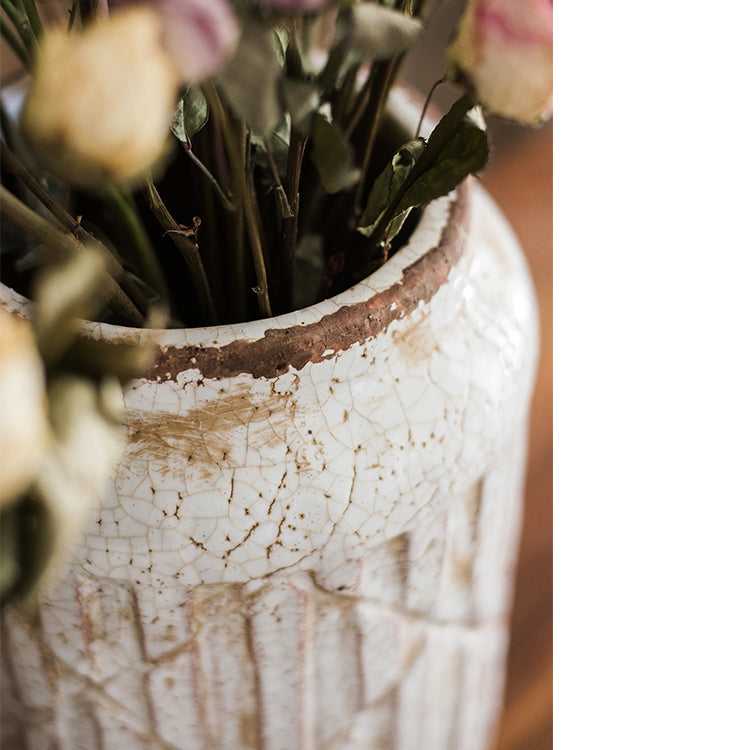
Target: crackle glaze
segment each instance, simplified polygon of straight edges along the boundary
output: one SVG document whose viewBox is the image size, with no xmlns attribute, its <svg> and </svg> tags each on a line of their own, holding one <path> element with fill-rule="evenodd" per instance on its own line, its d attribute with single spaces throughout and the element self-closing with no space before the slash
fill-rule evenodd
<svg viewBox="0 0 750 750">
<path fill-rule="evenodd" d="M 411 241 L 377 273 L 344 294 L 308 309 L 266 321 L 207 329 L 137 332 L 89 323 L 95 337 L 152 337 L 160 348 L 154 369 L 126 392 L 128 449 L 111 488 L 76 546 L 69 572 L 45 600 L 36 620 L 12 611 L 3 615 L 3 738 L 8 747 L 209 749 L 318 750 L 478 750 L 486 746 L 499 714 L 513 568 L 519 532 L 528 409 L 537 353 L 536 307 L 525 262 L 509 227 L 481 188 L 471 183 L 427 208 Z"/>
</svg>

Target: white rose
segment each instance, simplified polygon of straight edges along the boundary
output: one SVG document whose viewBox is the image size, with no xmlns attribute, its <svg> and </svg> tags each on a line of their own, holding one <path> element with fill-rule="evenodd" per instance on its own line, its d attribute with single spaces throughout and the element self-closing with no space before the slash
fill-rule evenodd
<svg viewBox="0 0 750 750">
<path fill-rule="evenodd" d="M 43 166 L 60 177 L 80 187 L 97 188 L 110 182 L 130 184 L 144 176 L 165 151 L 171 118 L 177 101 L 179 78 L 174 61 L 162 46 L 162 20 L 158 11 L 146 6 L 132 6 L 112 13 L 108 19 L 100 19 L 82 31 L 69 34 L 61 28 L 51 30 L 45 37 L 21 116 L 22 133 Z"/>
<path fill-rule="evenodd" d="M 0 308 L 0 507 L 14 500 L 29 486 L 36 476 L 44 459 L 49 440 L 46 406 L 44 368 L 38 352 L 30 324 Z"/>
</svg>

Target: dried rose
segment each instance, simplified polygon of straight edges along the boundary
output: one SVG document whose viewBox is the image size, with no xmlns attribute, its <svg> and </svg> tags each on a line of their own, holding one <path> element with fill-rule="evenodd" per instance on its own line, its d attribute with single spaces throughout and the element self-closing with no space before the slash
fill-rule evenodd
<svg viewBox="0 0 750 750">
<path fill-rule="evenodd" d="M 0 508 L 18 497 L 31 483 L 38 472 L 44 458 L 49 438 L 49 432 L 47 422 L 44 368 L 36 346 L 31 324 L 0 309 Z"/>
<path fill-rule="evenodd" d="M 235 52 L 240 36 L 240 28 L 234 11 L 228 0 L 150 0 L 147 4 L 162 16 L 164 45 L 176 64 L 180 76 L 184 82 L 194 82 L 202 80 L 219 71 Z M 134 4 L 134 0 L 116 0 L 111 6 Z"/>
<path fill-rule="evenodd" d="M 480 101 L 491 113 L 526 123 L 532 123 L 549 118 L 552 108 L 552 0 L 470 0 L 459 24 L 457 37 L 447 51 L 448 63 L 454 74 L 457 69 L 471 81 Z"/>
<path fill-rule="evenodd" d="M 161 43 L 162 17 L 152 8 L 139 6 L 122 9 L 80 31 L 69 35 L 61 28 L 51 30 L 45 37 L 34 76 L 21 113 L 22 134 L 43 166 L 67 181 L 83 187 L 95 188 L 111 182 L 129 184 L 141 178 L 164 153 L 179 86 L 179 74 L 171 57 Z"/>
</svg>

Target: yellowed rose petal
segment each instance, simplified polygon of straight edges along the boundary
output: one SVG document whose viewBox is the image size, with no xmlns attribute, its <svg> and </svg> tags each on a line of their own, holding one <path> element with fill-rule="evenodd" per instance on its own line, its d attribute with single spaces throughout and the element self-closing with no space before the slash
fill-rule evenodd
<svg viewBox="0 0 750 750">
<path fill-rule="evenodd" d="M 38 353 L 30 323 L 15 317 L 0 308 L 0 507 L 16 499 L 31 483 L 40 469 L 48 445 L 49 435 L 46 413 L 46 400 L 43 364 Z"/>
<path fill-rule="evenodd" d="M 471 82 L 479 99 L 490 113 L 525 123 L 534 123 L 548 118 L 552 111 L 552 0 L 470 0 L 460 21 L 456 39 L 447 51 L 447 61 L 452 72 L 461 71 Z"/>
<path fill-rule="evenodd" d="M 65 180 L 82 187 L 97 188 L 109 182 L 130 183 L 142 177 L 164 152 L 179 83 L 174 63 L 161 44 L 161 17 L 154 9 L 144 6 L 134 6 L 115 12 L 83 31 L 69 35 L 61 27 L 46 34 L 33 81 L 25 101 L 21 117 L 22 133 L 42 165 Z"/>
</svg>

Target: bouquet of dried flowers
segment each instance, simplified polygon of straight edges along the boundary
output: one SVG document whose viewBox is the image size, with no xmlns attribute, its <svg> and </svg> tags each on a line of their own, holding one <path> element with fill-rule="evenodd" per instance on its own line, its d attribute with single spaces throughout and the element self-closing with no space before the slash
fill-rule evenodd
<svg viewBox="0 0 750 750">
<path fill-rule="evenodd" d="M 188 327 L 246 321 L 298 309 L 352 286 L 387 260 L 403 240 L 417 211 L 484 167 L 489 153 L 484 112 L 531 123 L 545 119 L 551 110 L 552 0 L 469 0 L 446 58 L 446 77 L 463 86 L 463 93 L 431 132 L 399 139 L 388 126 L 387 101 L 405 55 L 422 33 L 427 0 L 74 0 L 58 23 L 42 23 L 41 16 L 54 17 L 58 5 L 27 0 L 1 0 L 0 32 L 27 72 L 16 100 L 6 91 L 0 111 L 2 254 L 2 281 L 39 303 L 33 329 L 23 330 L 20 322 L 0 319 L 3 356 L 0 379 L 23 380 L 30 414 L 20 437 L 14 432 L 25 418 L 8 408 L 0 430 L 18 450 L 19 465 L 2 459 L 15 478 L 1 495 L 3 549 L 1 593 L 33 587 L 55 554 L 55 543 L 22 576 L 23 528 L 40 538 L 70 513 L 86 464 L 78 459 L 97 446 L 105 476 L 118 451 L 114 383 L 133 375 L 133 357 L 92 350 L 75 337 L 73 320 L 81 314 L 122 325 Z M 19 409 L 26 400 L 9 395 Z"/>
<path fill-rule="evenodd" d="M 175 327 L 246 321 L 303 307 L 351 285 L 382 263 L 395 248 L 410 212 L 446 193 L 485 165 L 489 151 L 481 109 L 524 121 L 539 120 L 549 114 L 551 83 L 551 0 L 471 0 L 447 56 L 448 76 L 465 84 L 466 91 L 428 137 L 417 135 L 386 150 L 380 144 L 387 98 L 406 53 L 423 31 L 424 0 L 333 2 L 322 0 L 127 0 L 75 0 L 64 25 L 43 28 L 34 0 L 3 0 L 2 34 L 31 73 L 17 126 L 9 112 L 3 112 L 2 215 L 7 227 L 3 275 L 24 289 L 23 275 L 54 256 L 69 257 L 80 245 L 93 245 L 108 259 L 105 320 L 140 326 L 156 308 Z"/>
</svg>

